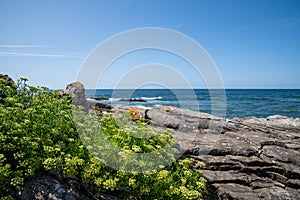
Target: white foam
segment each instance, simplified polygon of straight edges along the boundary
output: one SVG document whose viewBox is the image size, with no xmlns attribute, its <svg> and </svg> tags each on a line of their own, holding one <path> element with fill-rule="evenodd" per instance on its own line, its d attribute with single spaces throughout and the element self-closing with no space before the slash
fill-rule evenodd
<svg viewBox="0 0 300 200">
<path fill-rule="evenodd" d="M 152 107 L 142 106 L 143 105 L 139 105 L 135 106 L 135 107 L 147 110 L 148 109 L 152 109 Z"/>
<path fill-rule="evenodd" d="M 120 98 L 109 98 L 109 100 L 113 102 L 116 101 L 120 101 L 122 99 Z"/>
<path fill-rule="evenodd" d="M 86 98 L 87 101 L 95 101 L 95 99 L 91 98 Z"/>
<path fill-rule="evenodd" d="M 163 99 L 163 97 L 160 96 L 156 97 L 141 97 L 139 98 L 147 101 L 151 101 L 161 99 Z"/>
</svg>

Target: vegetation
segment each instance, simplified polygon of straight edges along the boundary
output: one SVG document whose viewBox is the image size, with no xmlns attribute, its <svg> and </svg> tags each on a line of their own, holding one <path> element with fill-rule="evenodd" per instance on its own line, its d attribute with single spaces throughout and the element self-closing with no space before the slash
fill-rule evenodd
<svg viewBox="0 0 300 200">
<path fill-rule="evenodd" d="M 16 85 L 8 86 L 2 83 L 6 80 L 0 79 L 0 86 L 0 197 L 8 199 L 10 194 L 17 188 L 21 188 L 26 179 L 38 172 L 54 171 L 59 169 L 63 171 L 64 177 L 75 177 L 87 185 L 94 185 L 99 190 L 120 191 L 124 194 L 124 198 L 132 196 L 138 199 L 200 199 L 206 191 L 205 180 L 200 169 L 190 168 L 191 163 L 196 161 L 189 159 L 175 161 L 175 154 L 174 141 L 167 131 L 160 133 L 154 130 L 150 130 L 144 122 L 131 122 L 126 115 L 117 117 L 110 115 L 103 115 L 100 120 L 94 111 L 87 114 L 79 107 L 74 107 L 66 97 L 61 97 L 58 91 L 48 92 L 47 88 L 27 86 L 27 79 L 20 79 Z M 199 163 L 202 168 L 203 163 Z"/>
</svg>

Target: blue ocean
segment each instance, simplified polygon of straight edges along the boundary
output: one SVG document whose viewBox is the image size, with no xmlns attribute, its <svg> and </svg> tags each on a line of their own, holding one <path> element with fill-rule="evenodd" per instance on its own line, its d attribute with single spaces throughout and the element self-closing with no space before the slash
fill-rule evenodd
<svg viewBox="0 0 300 200">
<path fill-rule="evenodd" d="M 250 116 L 261 117 L 267 117 L 273 115 L 281 115 L 291 117 L 300 117 L 300 89 L 225 89 L 225 96 L 219 95 L 218 90 L 194 89 L 195 90 L 179 89 L 172 90 L 166 89 L 144 89 L 130 90 L 124 89 L 120 90 L 104 89 L 98 89 L 96 90 L 86 90 L 86 95 L 88 99 L 95 101 L 100 102 L 114 106 L 127 105 L 137 106 L 147 108 L 151 108 L 157 105 L 168 105 L 187 109 L 194 110 L 229 118 L 238 117 L 246 117 Z M 109 98 L 105 100 L 95 100 L 94 98 L 99 96 Z M 214 99 L 217 105 L 212 112 L 212 99 Z M 218 105 L 220 107 L 220 111 L 218 114 Z M 225 108 L 227 113 L 222 112 Z M 218 98 L 220 99 L 218 103 Z"/>
</svg>

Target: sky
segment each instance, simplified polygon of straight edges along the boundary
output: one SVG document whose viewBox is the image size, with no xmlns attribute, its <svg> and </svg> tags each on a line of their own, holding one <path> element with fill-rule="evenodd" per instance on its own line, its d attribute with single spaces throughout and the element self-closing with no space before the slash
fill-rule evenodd
<svg viewBox="0 0 300 200">
<path fill-rule="evenodd" d="M 225 88 L 295 88 L 300 89 L 300 0 L 294 0 L 180 0 L 117 0 L 42 0 L 0 0 L 0 73 L 8 74 L 15 80 L 21 77 L 27 77 L 31 85 L 46 86 L 53 89 L 63 89 L 68 84 L 77 80 L 78 75 L 83 64 L 95 48 L 104 41 L 112 36 L 128 30 L 147 27 L 156 27 L 174 30 L 192 39 L 204 48 L 215 64 L 224 84 Z M 114 88 L 124 75 L 135 68 L 144 64 L 155 63 L 168 66 L 186 79 L 192 88 L 203 88 L 207 87 L 205 78 L 195 70 L 191 64 L 177 55 L 155 49 L 142 49 L 124 55 L 110 65 L 103 75 L 99 79 L 98 88 Z M 172 87 L 178 88 L 183 87 L 177 81 L 169 77 L 167 73 L 153 72 L 150 76 L 166 77 Z"/>
</svg>

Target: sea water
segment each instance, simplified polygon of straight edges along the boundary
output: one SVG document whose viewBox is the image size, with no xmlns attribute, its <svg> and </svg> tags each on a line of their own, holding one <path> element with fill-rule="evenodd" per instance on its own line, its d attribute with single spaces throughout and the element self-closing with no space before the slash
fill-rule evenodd
<svg viewBox="0 0 300 200">
<path fill-rule="evenodd" d="M 95 90 L 86 90 L 86 97 L 91 100 L 95 97 L 104 96 L 110 99 L 97 101 L 114 106 L 129 105 L 137 106 L 151 109 L 155 106 L 160 105 L 165 105 L 194 110 L 229 118 L 253 116 L 258 117 L 267 117 L 273 115 L 281 115 L 291 117 L 300 117 L 300 89 L 227 89 L 223 92 L 215 90 L 197 89 L 192 90 L 182 89 L 146 89 L 128 90 L 99 89 Z M 124 99 L 131 99 L 131 101 L 124 101 Z"/>
</svg>

